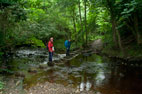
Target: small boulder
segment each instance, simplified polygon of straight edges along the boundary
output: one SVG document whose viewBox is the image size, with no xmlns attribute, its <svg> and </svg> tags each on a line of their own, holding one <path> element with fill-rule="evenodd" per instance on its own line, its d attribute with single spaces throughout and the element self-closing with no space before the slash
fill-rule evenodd
<svg viewBox="0 0 142 94">
<path fill-rule="evenodd" d="M 37 73 L 37 69 L 35 68 L 29 68 L 28 72 L 31 73 Z"/>
<path fill-rule="evenodd" d="M 15 76 L 18 77 L 25 77 L 25 74 L 23 72 L 17 71 L 19 72 L 15 72 Z"/>
<path fill-rule="evenodd" d="M 54 63 L 52 62 L 48 62 L 48 66 L 54 66 Z"/>
<path fill-rule="evenodd" d="M 39 67 L 40 69 L 44 69 L 48 67 L 47 66 L 46 64 L 40 64 Z"/>
</svg>

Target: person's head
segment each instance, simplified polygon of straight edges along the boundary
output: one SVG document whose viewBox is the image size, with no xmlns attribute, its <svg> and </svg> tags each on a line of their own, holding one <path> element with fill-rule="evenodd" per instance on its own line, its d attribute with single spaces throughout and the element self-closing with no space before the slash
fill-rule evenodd
<svg viewBox="0 0 142 94">
<path fill-rule="evenodd" d="M 53 37 L 52 38 L 51 36 L 50 41 L 53 42 Z"/>
<path fill-rule="evenodd" d="M 68 41 L 70 42 L 72 40 L 69 39 Z"/>
</svg>

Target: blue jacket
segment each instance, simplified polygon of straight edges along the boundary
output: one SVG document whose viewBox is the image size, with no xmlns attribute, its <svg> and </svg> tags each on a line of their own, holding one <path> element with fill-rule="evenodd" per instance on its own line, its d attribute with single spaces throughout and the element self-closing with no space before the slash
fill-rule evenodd
<svg viewBox="0 0 142 94">
<path fill-rule="evenodd" d="M 66 40 L 65 43 L 64 43 L 66 48 L 70 48 L 71 43 L 69 42 L 71 41 Z"/>
</svg>

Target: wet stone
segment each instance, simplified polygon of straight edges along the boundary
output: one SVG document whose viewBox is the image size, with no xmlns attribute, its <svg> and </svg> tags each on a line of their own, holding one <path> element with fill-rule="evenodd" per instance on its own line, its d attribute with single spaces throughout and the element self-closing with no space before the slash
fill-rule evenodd
<svg viewBox="0 0 142 94">
<path fill-rule="evenodd" d="M 14 76 L 21 77 L 25 77 L 25 74 L 22 72 L 19 71 L 14 73 L 16 75 Z"/>
<path fill-rule="evenodd" d="M 40 64 L 39 67 L 40 69 L 44 69 L 47 68 L 47 65 L 43 64 Z"/>
<path fill-rule="evenodd" d="M 59 63 L 59 60 L 54 60 L 54 63 Z"/>
<path fill-rule="evenodd" d="M 37 73 L 37 69 L 35 68 L 29 68 L 28 72 L 31 73 Z"/>
<path fill-rule="evenodd" d="M 54 66 L 54 63 L 52 62 L 48 62 L 48 66 Z"/>
</svg>

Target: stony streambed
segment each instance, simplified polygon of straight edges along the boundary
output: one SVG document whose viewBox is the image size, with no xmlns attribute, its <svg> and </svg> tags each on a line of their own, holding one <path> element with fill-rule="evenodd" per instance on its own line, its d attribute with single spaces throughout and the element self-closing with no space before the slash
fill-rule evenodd
<svg viewBox="0 0 142 94">
<path fill-rule="evenodd" d="M 4 91 L 3 89 L 3 94 L 141 94 L 142 92 L 141 87 L 142 89 L 142 71 L 141 66 L 136 66 L 127 64 L 130 62 L 127 62 L 116 59 L 109 58 L 105 56 L 102 56 L 94 54 L 90 51 L 85 51 L 82 53 L 78 51 L 72 53 L 70 57 L 65 57 L 65 54 L 58 54 L 54 53 L 54 66 L 48 66 L 48 52 L 44 50 L 39 50 L 19 49 L 21 50 L 17 50 L 16 54 L 13 56 L 11 56 L 6 59 L 4 59 L 3 68 L 7 68 L 9 70 L 4 73 L 0 75 L 0 80 L 3 80 L 5 84 Z M 138 62 L 133 62 L 131 63 L 135 64 Z"/>
<path fill-rule="evenodd" d="M 70 87 L 72 86 L 67 86 L 65 87 L 64 85 L 53 83 L 46 82 L 46 83 L 41 84 L 37 84 L 37 85 L 33 87 L 28 90 L 26 90 L 26 93 L 29 94 L 95 94 L 93 92 L 89 91 L 80 91 L 77 89 Z"/>
<path fill-rule="evenodd" d="M 76 91 L 72 88 L 66 87 L 65 86 L 53 83 L 46 82 L 46 84 L 39 84 L 37 81 L 37 85 L 35 84 L 31 86 L 23 87 L 25 86 L 24 81 L 25 78 L 29 77 L 29 75 L 33 75 L 32 76 L 44 71 L 45 69 L 49 69 L 52 68 L 48 66 L 48 52 L 45 51 L 47 50 L 37 50 L 23 49 L 19 49 L 21 50 L 17 50 L 14 56 L 8 59 L 8 65 L 9 66 L 5 66 L 10 69 L 10 72 L 12 72 L 12 75 L 2 75 L 1 80 L 2 78 L 5 83 L 5 87 L 0 93 L 1 94 L 47 94 L 47 92 L 48 90 L 48 94 L 64 94 L 63 92 L 70 93 L 70 92 L 74 92 Z M 65 62 L 69 60 L 70 60 L 78 55 L 79 54 L 73 53 L 71 53 L 71 57 L 69 58 L 64 58 L 67 56 L 64 54 L 58 54 L 54 53 L 54 55 L 53 62 L 57 64 L 62 63 L 60 62 Z M 59 90 L 57 91 L 54 89 L 53 90 L 51 88 L 55 88 Z M 46 88 L 41 88 L 41 87 L 45 87 Z M 13 64 L 9 64 L 9 63 L 13 62 L 11 63 Z M 42 90 L 45 89 L 47 89 L 46 90 Z M 56 91 L 56 93 L 54 92 Z M 17 61 L 14 61 L 15 60 Z M 64 89 L 61 89 L 62 88 Z"/>
</svg>

